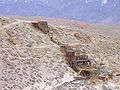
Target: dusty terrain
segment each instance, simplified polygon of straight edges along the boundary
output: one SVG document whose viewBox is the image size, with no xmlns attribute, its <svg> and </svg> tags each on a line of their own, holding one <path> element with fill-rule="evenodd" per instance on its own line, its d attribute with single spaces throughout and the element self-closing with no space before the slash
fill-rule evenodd
<svg viewBox="0 0 120 90">
<path fill-rule="evenodd" d="M 115 25 L 102 25 L 88 24 L 77 21 L 69 20 L 52 19 L 48 18 L 40 17 L 0 17 L 0 90 L 120 90 L 120 77 L 115 77 L 114 80 L 111 80 L 107 82 L 100 82 L 96 85 L 90 85 L 89 81 L 85 82 L 83 79 L 83 81 L 75 80 L 73 76 L 76 74 L 66 63 L 66 61 L 64 55 L 60 50 L 60 44 L 64 44 L 68 45 L 77 50 L 85 50 L 88 56 L 92 58 L 97 62 L 96 65 L 98 68 L 101 63 L 103 64 L 101 70 L 106 73 L 113 71 L 119 73 L 120 71 L 120 35 L 120 27 Z M 32 22 L 41 21 L 39 20 L 47 21 L 48 23 L 49 29 L 53 34 L 53 40 L 52 42 L 48 34 L 46 34 L 37 28 L 35 28 L 32 24 Z"/>
</svg>

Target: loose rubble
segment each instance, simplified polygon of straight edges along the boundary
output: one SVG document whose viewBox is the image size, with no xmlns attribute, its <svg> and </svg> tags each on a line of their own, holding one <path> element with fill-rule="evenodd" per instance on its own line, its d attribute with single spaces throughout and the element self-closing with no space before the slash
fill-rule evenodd
<svg viewBox="0 0 120 90">
<path fill-rule="evenodd" d="M 92 34 L 87 34 L 80 31 L 77 31 L 65 28 L 49 26 L 46 21 L 26 21 L 9 19 L 3 18 L 6 20 L 5 21 L 1 19 L 3 19 L 1 16 L 0 25 L 0 30 L 4 32 L 0 32 L 0 90 L 119 90 L 120 88 L 120 78 L 119 74 L 120 62 L 120 43 L 119 39 L 112 38 L 99 35 Z M 74 69 L 70 67 L 66 60 L 66 58 L 62 50 L 61 51 L 61 46 L 66 46 L 69 48 L 71 48 L 76 51 L 79 50 L 79 54 L 80 52 L 81 54 L 84 49 L 89 58 L 91 58 L 95 60 L 95 62 L 91 62 L 91 65 L 96 66 L 103 75 L 114 72 L 115 73 L 112 73 L 116 75 L 114 78 L 108 80 L 107 82 L 100 80 L 95 84 L 91 84 L 90 79 L 86 80 L 78 80 L 74 77 L 77 73 Z M 1 23 L 5 23 L 6 24 L 1 24 Z M 102 75 L 101 78 L 103 79 Z"/>
</svg>

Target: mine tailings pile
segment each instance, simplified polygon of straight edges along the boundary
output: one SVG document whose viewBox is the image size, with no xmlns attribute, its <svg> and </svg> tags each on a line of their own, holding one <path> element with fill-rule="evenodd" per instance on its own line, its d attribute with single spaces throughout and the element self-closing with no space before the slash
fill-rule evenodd
<svg viewBox="0 0 120 90">
<path fill-rule="evenodd" d="M 52 42 L 60 46 L 60 49 L 61 51 L 64 55 L 68 65 L 76 72 L 77 72 L 77 76 L 75 76 L 75 79 L 79 80 L 83 79 L 81 80 L 85 79 L 83 80 L 90 80 L 91 83 L 95 84 L 99 81 L 97 80 L 101 80 L 105 82 L 109 79 L 113 79 L 113 75 L 114 77 L 113 73 L 110 73 L 106 75 L 108 76 L 104 75 L 100 75 L 105 73 L 100 73 L 99 68 L 101 68 L 96 66 L 97 64 L 94 59 L 88 57 L 88 56 L 85 51 L 86 50 L 82 50 L 82 52 L 79 50 L 75 50 L 71 47 L 68 45 L 61 44 L 58 40 L 57 43 L 53 38 L 53 33 L 52 29 L 49 28 L 47 22 L 45 21 L 38 21 L 36 22 L 32 22 L 32 25 L 36 28 L 41 31 L 45 34 L 47 34 Z M 93 63 L 94 61 L 94 65 Z"/>
</svg>

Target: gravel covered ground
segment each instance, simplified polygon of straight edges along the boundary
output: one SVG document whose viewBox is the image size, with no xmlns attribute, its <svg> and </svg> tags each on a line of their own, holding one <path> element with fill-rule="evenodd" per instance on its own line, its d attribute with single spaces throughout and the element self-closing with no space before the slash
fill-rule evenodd
<svg viewBox="0 0 120 90">
<path fill-rule="evenodd" d="M 120 77 L 115 77 L 114 80 L 108 80 L 110 81 L 104 83 L 101 81 L 96 85 L 92 85 L 87 81 L 82 80 L 82 81 L 73 79 L 75 74 L 76 74 L 66 63 L 64 55 L 60 50 L 60 46 L 59 43 L 64 44 L 66 44 L 70 46 L 74 49 L 83 51 L 82 50 L 84 49 L 88 55 L 90 57 L 97 61 L 97 66 L 99 66 L 101 62 L 102 63 L 103 63 L 105 68 L 102 70 L 105 72 L 114 71 L 119 73 L 120 72 L 119 67 L 120 69 L 120 39 L 97 34 L 83 32 L 83 30 L 87 28 L 91 28 L 92 27 L 87 24 L 80 24 L 80 27 L 78 28 L 79 24 L 78 23 L 76 27 L 74 24 L 74 28 L 70 27 L 69 28 L 70 22 L 65 22 L 66 26 L 58 25 L 62 22 L 58 22 L 54 27 L 54 24 L 49 24 L 49 28 L 53 34 L 53 41 L 51 41 L 49 35 L 44 33 L 40 30 L 34 27 L 33 27 L 31 23 L 36 21 L 30 21 L 15 19 L 8 18 L 4 17 L 0 17 L 0 90 L 120 90 Z M 72 26 L 73 24 L 73 20 L 71 24 Z M 50 23 L 50 20 L 47 21 Z"/>
</svg>

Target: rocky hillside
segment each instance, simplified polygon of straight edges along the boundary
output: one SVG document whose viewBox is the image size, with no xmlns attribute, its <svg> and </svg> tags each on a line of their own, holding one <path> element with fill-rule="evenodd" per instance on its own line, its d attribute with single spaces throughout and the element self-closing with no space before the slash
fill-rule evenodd
<svg viewBox="0 0 120 90">
<path fill-rule="evenodd" d="M 113 71 L 118 73 L 120 72 L 119 67 L 120 69 L 120 42 L 119 38 L 107 37 L 107 36 L 90 33 L 87 33 L 81 30 L 82 28 L 75 30 L 75 28 L 72 28 L 62 27 L 57 24 L 56 26 L 50 24 L 46 27 L 48 31 L 52 33 L 52 41 L 49 34 L 44 32 L 43 32 L 45 28 L 44 27 L 40 29 L 33 24 L 37 22 L 38 21 L 29 21 L 3 17 L 1 17 L 0 20 L 0 90 L 82 90 L 79 88 L 87 88 L 84 90 L 94 90 L 92 89 L 99 90 L 108 90 L 103 88 L 113 88 L 113 90 L 119 90 L 120 88 L 120 81 L 115 81 L 119 78 L 115 78 L 115 80 L 108 82 L 110 83 L 105 84 L 103 83 L 99 85 L 91 86 L 87 84 L 82 85 L 83 81 L 76 81 L 73 76 L 77 73 L 73 71 L 73 69 L 69 67 L 66 62 L 64 55 L 60 50 L 60 45 L 67 45 L 71 47 L 75 50 L 81 50 L 79 51 L 85 50 L 89 57 L 93 59 L 97 62 L 95 66 L 99 66 L 102 62 L 104 68 L 103 72 L 108 72 Z M 76 82 L 71 82 L 74 81 Z"/>
</svg>

